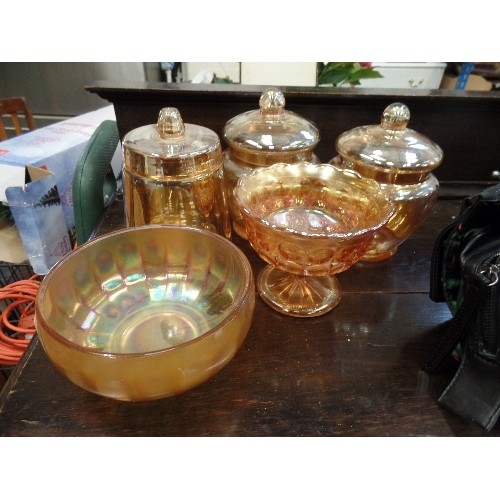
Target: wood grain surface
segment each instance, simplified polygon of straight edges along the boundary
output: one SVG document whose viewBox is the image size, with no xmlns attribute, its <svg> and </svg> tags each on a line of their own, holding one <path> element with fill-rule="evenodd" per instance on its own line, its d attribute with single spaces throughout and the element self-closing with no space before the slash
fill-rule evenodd
<svg viewBox="0 0 500 500">
<path fill-rule="evenodd" d="M 430 260 L 433 243 L 440 230 L 457 215 L 460 199 L 443 194 L 425 224 L 403 244 L 392 259 L 379 263 L 359 263 L 339 276 L 344 296 L 336 309 L 321 317 L 304 319 L 290 318 L 273 311 L 258 298 L 251 328 L 243 345 L 232 361 L 209 381 L 183 394 L 151 402 L 129 403 L 115 401 L 92 394 L 72 384 L 53 367 L 36 338 L 8 380 L 0 396 L 0 436 L 471 436 L 500 435 L 498 426 L 489 433 L 441 409 L 435 402 L 450 380 L 456 367 L 451 364 L 433 376 L 421 371 L 422 360 L 450 316 L 446 305 L 432 302 L 428 296 Z M 118 199 L 108 211 L 99 229 L 99 235 L 124 226 L 123 205 Z M 265 265 L 245 241 L 235 236 L 234 242 L 242 248 L 256 273 Z"/>
</svg>

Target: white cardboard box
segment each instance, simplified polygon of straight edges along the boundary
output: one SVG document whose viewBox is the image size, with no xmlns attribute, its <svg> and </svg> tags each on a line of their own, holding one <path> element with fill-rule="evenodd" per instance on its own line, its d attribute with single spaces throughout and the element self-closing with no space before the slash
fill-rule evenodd
<svg viewBox="0 0 500 500">
<path fill-rule="evenodd" d="M 16 228 L 19 232 L 24 250 L 35 273 L 45 275 L 61 258 L 72 250 L 72 244 L 70 235 L 67 229 L 54 174 L 50 171 L 31 166 L 20 169 L 25 171 L 25 181 L 23 185 L 11 186 L 6 189 L 6 197 L 14 219 Z"/>
<path fill-rule="evenodd" d="M 72 198 L 72 182 L 77 162 L 82 154 L 87 142 L 97 127 L 103 120 L 115 120 L 114 107 L 110 106 L 32 131 L 5 141 L 0 142 L 0 201 L 6 202 L 5 189 L 11 186 L 22 186 L 25 182 L 25 166 L 32 166 L 45 169 L 54 173 L 68 230 L 72 232 L 75 228 Z"/>
<path fill-rule="evenodd" d="M 114 107 L 110 106 L 91 112 L 0 142 L 0 202 L 10 205 L 6 191 L 11 192 L 10 188 L 18 188 L 24 191 L 18 197 L 27 207 L 20 212 L 20 205 L 12 208 L 16 226 L 1 229 L 0 260 L 8 262 L 19 262 L 28 258 L 35 272 L 45 274 L 71 247 L 74 242 L 75 227 L 72 197 L 72 182 L 77 163 L 88 141 L 95 130 L 104 120 L 115 120 Z M 60 200 L 60 206 L 51 204 L 45 208 L 41 219 L 37 220 L 38 214 L 21 195 L 29 196 L 30 190 L 36 190 L 35 185 L 48 176 L 54 178 Z M 47 172 L 36 174 L 39 169 Z M 32 174 L 27 178 L 27 171 Z M 21 252 L 21 239 L 23 251 Z"/>
</svg>

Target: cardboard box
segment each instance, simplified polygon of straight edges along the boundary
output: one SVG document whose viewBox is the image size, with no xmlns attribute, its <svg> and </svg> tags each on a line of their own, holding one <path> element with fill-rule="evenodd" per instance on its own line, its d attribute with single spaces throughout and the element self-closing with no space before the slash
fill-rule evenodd
<svg viewBox="0 0 500 500">
<path fill-rule="evenodd" d="M 13 225 L 5 225 L 0 228 L 0 263 L 7 263 L 20 264 L 24 262 L 28 259 L 22 243 L 18 229 Z"/>
<path fill-rule="evenodd" d="M 475 74 L 471 74 L 468 78 L 465 89 L 467 91 L 490 91 L 492 88 L 492 83 L 487 80 L 483 77 Z M 443 78 L 440 89 L 455 89 L 457 83 L 458 77 L 454 77 L 446 74 Z"/>
<path fill-rule="evenodd" d="M 35 273 L 45 275 L 61 258 L 72 250 L 72 243 L 68 232 L 55 177 L 52 172 L 35 167 L 27 167 L 23 169 L 27 181 L 22 185 L 8 187 L 5 191 L 7 202 L 20 235 L 25 252 Z"/>
<path fill-rule="evenodd" d="M 46 127 L 40 128 L 28 133 L 0 142 L 0 201 L 6 201 L 5 190 L 11 186 L 24 185 L 25 177 L 25 167 L 30 166 L 46 169 L 54 174 L 68 231 L 73 235 L 75 226 L 72 199 L 72 181 L 77 163 L 90 137 L 100 123 L 105 120 L 116 120 L 114 109 L 111 105 L 99 110 L 87 113 Z"/>
</svg>

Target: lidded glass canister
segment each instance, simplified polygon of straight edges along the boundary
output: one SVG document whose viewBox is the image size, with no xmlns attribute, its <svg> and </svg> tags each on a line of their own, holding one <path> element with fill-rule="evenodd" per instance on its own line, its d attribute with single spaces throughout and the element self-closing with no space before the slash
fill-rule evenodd
<svg viewBox="0 0 500 500">
<path fill-rule="evenodd" d="M 127 226 L 138 226 L 152 224 L 182 225 L 200 227 L 219 234 L 229 239 L 231 235 L 231 226 L 223 175 L 222 149 L 219 137 L 214 131 L 199 125 L 184 123 L 177 108 L 167 107 L 160 110 L 157 123 L 140 127 L 127 133 L 123 140 L 123 183 Z"/>
<path fill-rule="evenodd" d="M 269 88 L 261 94 L 259 102 L 259 109 L 242 113 L 229 120 L 224 127 L 223 136 L 229 146 L 223 153 L 224 174 L 233 228 L 241 237 L 246 239 L 246 233 L 243 219 L 235 200 L 233 192 L 240 177 L 251 172 L 256 168 L 270 166 L 276 163 L 295 163 L 300 161 L 319 162 L 313 151 L 319 140 L 319 131 L 313 123 L 293 112 L 285 109 L 285 98 L 283 93 L 275 88 Z"/>
<path fill-rule="evenodd" d="M 443 153 L 440 147 L 427 137 L 409 128 L 410 110 L 405 104 L 396 102 L 389 105 L 383 112 L 380 124 L 357 127 L 343 133 L 336 139 L 335 146 L 339 154 L 329 162 L 335 165 L 354 170 L 362 175 L 376 180 L 395 206 L 395 212 L 386 225 L 381 228 L 362 260 L 369 261 L 385 260 L 395 254 L 399 245 L 409 237 L 418 227 L 422 225 L 437 199 L 439 188 L 438 180 L 431 172 L 442 163 Z"/>
</svg>

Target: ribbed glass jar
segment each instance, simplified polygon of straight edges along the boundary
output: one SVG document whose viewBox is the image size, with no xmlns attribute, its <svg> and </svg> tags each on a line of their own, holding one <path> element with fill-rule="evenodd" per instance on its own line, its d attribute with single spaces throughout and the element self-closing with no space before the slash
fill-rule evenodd
<svg viewBox="0 0 500 500">
<path fill-rule="evenodd" d="M 329 163 L 356 171 L 362 175 L 376 180 L 397 209 L 385 226 L 380 229 L 369 249 L 362 260 L 369 261 L 386 260 L 395 254 L 399 245 L 405 241 L 425 220 L 438 197 L 439 182 L 431 172 L 443 162 L 443 152 L 438 145 L 425 136 L 407 127 L 410 119 L 410 110 L 405 104 L 396 102 L 389 105 L 383 112 L 380 124 L 357 127 L 340 135 L 336 140 L 335 146 L 338 153 Z"/>
<path fill-rule="evenodd" d="M 246 239 L 246 233 L 243 219 L 234 197 L 233 191 L 240 177 L 252 172 L 257 167 L 268 167 L 276 163 L 293 163 L 304 161 L 319 163 L 313 152 L 319 140 L 319 131 L 313 123 L 293 112 L 285 109 L 285 96 L 279 89 L 269 88 L 261 94 L 259 102 L 259 109 L 246 112 L 236 116 L 227 122 L 224 128 L 223 135 L 229 147 L 223 152 L 224 177 L 227 189 L 229 205 L 233 228 L 237 234 Z"/>
<path fill-rule="evenodd" d="M 126 218 L 128 226 L 137 226 L 151 224 L 168 224 L 201 227 L 231 239 L 231 225 L 223 174 L 222 148 L 218 135 L 210 129 L 194 124 L 184 123 L 177 108 L 164 108 L 160 111 L 157 124 L 147 125 L 133 130 L 126 134 L 123 141 L 123 176 Z"/>
</svg>

